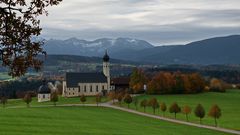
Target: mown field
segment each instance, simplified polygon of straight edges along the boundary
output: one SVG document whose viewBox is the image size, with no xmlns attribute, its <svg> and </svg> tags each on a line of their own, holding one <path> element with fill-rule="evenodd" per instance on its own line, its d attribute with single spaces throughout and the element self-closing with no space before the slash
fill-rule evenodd
<svg viewBox="0 0 240 135">
<path fill-rule="evenodd" d="M 67 98 L 59 96 L 59 102 L 58 100 L 57 105 L 70 104 L 81 104 L 80 99 L 79 97 Z M 26 106 L 26 103 L 22 100 L 24 99 L 10 99 L 5 106 L 6 108 L 9 107 L 13 107 Z M 31 107 L 43 105 L 53 105 L 53 102 L 43 102 L 41 103 L 37 102 L 37 98 L 32 98 L 32 102 L 30 104 Z M 96 98 L 94 97 L 86 97 L 86 101 L 85 104 L 95 104 L 96 102 Z M 103 97 L 101 102 L 106 102 L 108 99 L 105 97 Z"/>
<path fill-rule="evenodd" d="M 0 134 L 3 135 L 114 135 L 179 135 L 227 135 L 227 134 L 215 131 L 188 126 L 171 123 L 141 116 L 129 113 L 102 107 L 88 107 L 56 107 L 36 108 L 0 109 Z"/>
<path fill-rule="evenodd" d="M 138 97 L 136 97 L 140 103 L 143 99 L 148 99 L 148 100 L 153 97 L 157 98 L 159 102 L 164 102 L 166 103 L 168 107 L 174 102 L 177 102 L 182 108 L 184 105 L 188 105 L 192 108 L 192 112 L 189 116 L 189 118 L 190 122 L 199 123 L 199 118 L 195 117 L 194 113 L 194 109 L 198 103 L 201 103 L 205 109 L 206 113 L 206 115 L 202 122 L 207 125 L 214 125 L 214 119 L 208 116 L 207 115 L 208 111 L 213 104 L 218 104 L 222 111 L 222 116 L 218 121 L 219 126 L 222 127 L 231 129 L 240 130 L 240 90 L 227 90 L 227 92 L 225 93 L 219 93 L 211 92 L 198 94 L 188 95 L 145 95 Z M 177 119 L 184 120 L 186 120 L 184 114 L 180 113 L 178 114 L 177 115 Z M 174 114 L 169 113 L 168 109 L 165 114 L 166 117 L 174 118 Z M 148 112 L 146 113 L 153 113 L 153 111 L 151 107 L 147 107 L 146 111 Z M 143 112 L 143 108 L 141 108 L 139 103 L 138 107 L 138 110 Z M 162 115 L 164 114 L 160 111 L 159 113 L 157 109 L 157 114 L 155 115 Z M 135 109 L 135 107 L 132 103 L 129 108 Z M 127 107 L 126 103 L 123 107 Z"/>
</svg>

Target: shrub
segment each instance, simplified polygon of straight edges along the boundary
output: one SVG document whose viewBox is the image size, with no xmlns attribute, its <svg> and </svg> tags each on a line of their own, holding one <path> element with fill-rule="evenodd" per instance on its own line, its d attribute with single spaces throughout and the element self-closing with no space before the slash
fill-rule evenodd
<svg viewBox="0 0 240 135">
<path fill-rule="evenodd" d="M 32 96 L 30 92 L 27 92 L 24 97 L 23 100 L 27 105 L 27 107 L 31 107 L 30 106 L 29 104 L 30 104 L 32 100 Z"/>
<path fill-rule="evenodd" d="M 167 107 L 165 103 L 164 102 L 160 104 L 160 108 L 163 113 L 164 116 L 167 109 Z"/>
<path fill-rule="evenodd" d="M 127 105 L 128 103 L 128 109 L 131 102 L 132 104 L 132 97 L 128 94 L 126 94 L 124 98 L 124 101 Z"/>
<path fill-rule="evenodd" d="M 191 108 L 189 106 L 185 105 L 182 110 L 182 113 L 186 115 L 186 120 L 189 121 L 188 118 L 188 114 L 192 113 L 191 112 Z"/>
<path fill-rule="evenodd" d="M 176 114 L 182 111 L 181 110 L 181 109 L 176 102 L 174 103 L 170 106 L 169 111 L 170 113 L 174 113 L 174 114 L 176 120 Z"/>
<path fill-rule="evenodd" d="M 205 116 L 205 110 L 201 104 L 198 104 L 196 107 L 194 112 L 196 117 L 199 117 L 200 121 L 200 124 L 202 124 L 202 118 L 206 117 Z"/>
<path fill-rule="evenodd" d="M 154 115 L 157 108 L 159 108 L 159 104 L 156 98 L 152 98 L 151 100 L 150 98 L 149 105 L 150 106 L 151 106 L 153 110 Z"/>
<path fill-rule="evenodd" d="M 215 121 L 215 125 L 217 128 L 217 119 L 219 119 L 220 118 L 222 114 L 221 113 L 221 109 L 217 106 L 219 105 L 214 104 L 216 105 L 213 105 L 209 111 L 208 116 L 213 117 Z"/>
<path fill-rule="evenodd" d="M 58 102 L 58 92 L 56 91 L 54 92 L 52 92 L 51 95 L 51 100 L 54 104 L 55 107 L 56 105 L 57 100 Z"/>
<path fill-rule="evenodd" d="M 147 100 L 145 99 L 141 101 L 140 106 L 144 108 L 144 112 L 146 112 L 146 108 L 148 104 Z"/>
</svg>

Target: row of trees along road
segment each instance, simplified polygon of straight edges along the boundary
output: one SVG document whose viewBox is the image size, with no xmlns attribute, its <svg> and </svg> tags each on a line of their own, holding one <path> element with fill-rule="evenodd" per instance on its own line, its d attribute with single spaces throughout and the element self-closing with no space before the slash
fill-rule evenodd
<svg viewBox="0 0 240 135">
<path fill-rule="evenodd" d="M 146 112 L 146 107 L 152 107 L 153 111 L 153 115 L 154 114 L 156 113 L 156 109 L 161 110 L 163 112 L 163 116 L 165 116 L 165 112 L 167 111 L 167 106 L 164 102 L 160 103 L 158 102 L 156 98 L 151 98 L 149 101 L 145 99 L 144 99 L 140 102 L 140 106 L 144 108 L 144 112 Z M 192 112 L 192 108 L 190 106 L 186 105 L 181 108 L 175 101 L 169 108 L 168 107 L 169 112 L 174 114 L 174 118 L 176 119 L 178 113 L 182 113 L 186 116 L 186 120 L 189 121 L 188 115 Z M 218 105 L 217 106 L 216 104 L 212 106 L 208 113 L 208 116 L 213 117 L 215 121 L 215 126 L 217 126 L 217 118 L 218 120 L 221 116 L 221 110 Z M 202 120 L 205 116 L 205 111 L 204 107 L 200 104 L 199 104 L 195 107 L 194 112 L 195 116 L 199 118 L 200 124 L 202 124 Z"/>
<path fill-rule="evenodd" d="M 109 99 L 114 103 L 115 100 L 118 100 L 118 102 L 121 107 L 123 100 L 127 105 L 129 109 L 131 102 L 134 105 L 136 110 L 138 110 L 138 106 L 140 103 L 140 105 L 144 110 L 144 112 L 146 112 L 146 108 L 150 106 L 153 110 L 153 114 L 156 114 L 156 110 L 158 110 L 159 113 L 160 109 L 163 113 L 163 116 L 165 116 L 165 112 L 167 111 L 167 108 L 171 114 L 173 112 L 175 120 L 177 118 L 177 114 L 181 112 L 182 113 L 186 116 L 186 120 L 189 121 L 189 119 L 188 117 L 191 112 L 192 114 L 192 109 L 190 106 L 186 105 L 181 108 L 175 101 L 168 109 L 167 106 L 164 102 L 160 103 L 158 101 L 156 98 L 152 98 L 148 100 L 147 99 L 143 99 L 139 104 L 139 102 L 138 98 L 132 98 L 130 94 L 122 92 L 117 93 L 113 92 L 110 92 L 108 95 Z M 217 106 L 219 105 L 213 105 L 209 111 L 208 114 L 208 116 L 213 117 L 215 121 L 215 126 L 217 126 L 217 118 L 218 120 L 221 116 L 221 109 Z M 199 104 L 195 107 L 194 112 L 195 116 L 199 118 L 200 124 L 202 124 L 202 120 L 205 116 L 205 111 L 204 107 L 200 104 Z"/>
<path fill-rule="evenodd" d="M 174 114 L 174 118 L 176 119 L 178 113 L 182 112 L 186 117 L 186 120 L 189 121 L 188 115 L 192 112 L 192 108 L 190 106 L 186 105 L 181 108 L 175 101 L 169 108 L 167 108 L 167 106 L 164 102 L 160 103 L 158 101 L 156 98 L 152 98 L 148 100 L 147 99 L 143 99 L 140 103 L 140 105 L 144 110 L 144 112 L 146 112 L 146 108 L 150 106 L 153 110 L 153 114 L 156 114 L 156 110 L 160 110 L 163 112 L 163 116 L 165 116 L 165 111 L 166 113 L 167 109 L 169 110 L 169 112 Z M 118 100 L 119 105 L 121 106 L 123 100 L 127 105 L 129 109 L 130 104 L 133 103 L 135 107 L 136 110 L 138 110 L 139 101 L 138 98 L 132 98 L 130 94 L 123 92 L 116 93 L 114 92 L 110 92 L 108 95 L 109 99 L 114 103 L 114 100 Z M 217 126 L 217 118 L 218 120 L 221 116 L 221 109 L 217 106 L 219 105 L 213 105 L 209 111 L 208 115 L 211 117 L 213 117 L 215 121 L 215 126 Z M 199 118 L 200 124 L 202 123 L 202 120 L 205 116 L 205 111 L 204 107 L 200 104 L 198 104 L 195 108 L 194 112 L 195 116 Z"/>
<path fill-rule="evenodd" d="M 133 91 L 133 93 L 139 93 L 143 92 L 143 89 L 145 84 L 147 85 L 147 89 L 146 93 L 149 94 L 184 94 L 199 93 L 205 91 L 203 90 L 208 90 L 220 92 L 225 92 L 225 86 L 224 82 L 218 79 L 214 78 L 209 81 L 206 81 L 203 76 L 197 73 L 183 74 L 185 73 L 176 72 L 172 73 L 168 72 L 146 73 L 143 70 L 135 68 L 133 71 L 130 78 L 130 87 Z"/>
</svg>

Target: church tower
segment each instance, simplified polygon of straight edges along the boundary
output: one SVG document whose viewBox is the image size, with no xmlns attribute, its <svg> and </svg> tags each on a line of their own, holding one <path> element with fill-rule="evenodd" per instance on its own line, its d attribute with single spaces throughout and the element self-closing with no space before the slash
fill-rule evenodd
<svg viewBox="0 0 240 135">
<path fill-rule="evenodd" d="M 103 57 L 103 72 L 104 74 L 107 78 L 108 84 L 108 90 L 110 90 L 110 65 L 109 61 L 110 59 L 107 53 L 107 51 L 106 51 L 104 56 Z"/>
</svg>

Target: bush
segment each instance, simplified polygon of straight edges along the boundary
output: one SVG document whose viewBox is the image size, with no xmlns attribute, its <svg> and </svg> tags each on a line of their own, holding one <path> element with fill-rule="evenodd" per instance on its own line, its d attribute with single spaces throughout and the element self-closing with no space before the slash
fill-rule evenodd
<svg viewBox="0 0 240 135">
<path fill-rule="evenodd" d="M 198 104 L 196 107 L 194 112 L 196 117 L 198 117 L 200 120 L 200 125 L 202 122 L 202 118 L 206 117 L 205 116 L 205 110 L 201 104 Z"/>
<path fill-rule="evenodd" d="M 225 83 L 221 80 L 214 78 L 210 80 L 210 90 L 216 92 L 225 92 L 226 90 L 225 91 L 226 87 L 226 83 Z"/>
<path fill-rule="evenodd" d="M 169 111 L 170 113 L 174 113 L 174 114 L 176 120 L 176 114 L 182 111 L 181 110 L 181 109 L 176 102 L 174 103 L 170 106 Z"/>
</svg>

